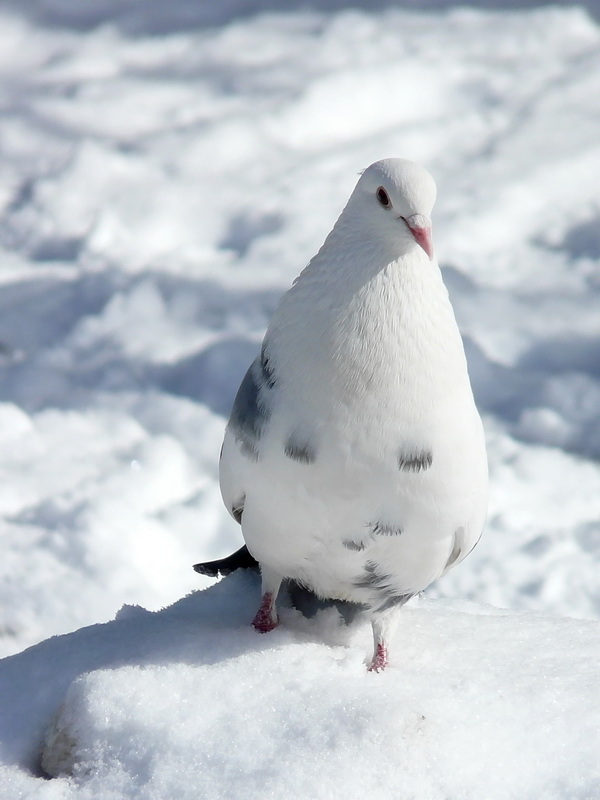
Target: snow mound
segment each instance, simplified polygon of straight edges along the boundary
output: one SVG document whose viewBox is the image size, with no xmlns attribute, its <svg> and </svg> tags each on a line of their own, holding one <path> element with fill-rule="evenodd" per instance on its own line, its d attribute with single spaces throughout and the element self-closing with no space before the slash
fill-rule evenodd
<svg viewBox="0 0 600 800">
<path fill-rule="evenodd" d="M 469 603 L 418 599 L 405 609 L 393 646 L 391 667 L 383 674 L 369 674 L 364 666 L 372 635 L 365 619 L 346 626 L 335 609 L 322 610 L 309 620 L 291 607 L 283 609 L 281 628 L 267 636 L 260 636 L 248 626 L 260 593 L 257 574 L 237 573 L 157 613 L 126 606 L 114 621 L 52 638 L 0 663 L 3 720 L 1 730 L 4 761 L 15 765 L 9 772 L 39 789 L 35 797 L 214 798 L 249 797 L 361 798 L 375 796 L 429 798 L 591 797 L 598 788 L 597 755 L 600 744 L 600 709 L 597 703 L 596 655 L 600 646 L 600 623 L 502 611 Z M 62 776 L 56 782 L 25 776 L 22 769 L 39 770 L 40 761 L 46 773 Z"/>
</svg>

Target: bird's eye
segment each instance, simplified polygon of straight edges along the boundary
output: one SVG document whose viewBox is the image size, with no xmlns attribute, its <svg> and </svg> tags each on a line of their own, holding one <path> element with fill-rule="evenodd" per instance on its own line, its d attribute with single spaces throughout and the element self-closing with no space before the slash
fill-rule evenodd
<svg viewBox="0 0 600 800">
<path fill-rule="evenodd" d="M 391 208 L 392 204 L 389 196 L 386 190 L 381 186 L 377 190 L 376 195 L 377 199 L 381 206 L 387 209 Z"/>
</svg>

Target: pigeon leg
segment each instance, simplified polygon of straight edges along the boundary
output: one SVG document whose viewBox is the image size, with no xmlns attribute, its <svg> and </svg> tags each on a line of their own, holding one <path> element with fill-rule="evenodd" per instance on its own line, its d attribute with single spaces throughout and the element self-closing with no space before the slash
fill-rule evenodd
<svg viewBox="0 0 600 800">
<path fill-rule="evenodd" d="M 266 633 L 274 629 L 278 624 L 278 618 L 276 608 L 276 601 L 282 581 L 282 576 L 261 564 L 262 599 L 261 603 L 252 623 L 253 627 L 260 633 Z"/>
<path fill-rule="evenodd" d="M 380 616 L 372 620 L 372 625 L 374 641 L 374 652 L 372 661 L 368 668 L 368 672 L 381 672 L 388 666 L 388 648 L 387 644 L 396 625 L 398 615 L 389 613 L 383 616 Z"/>
<path fill-rule="evenodd" d="M 388 651 L 385 642 L 380 642 L 375 647 L 373 659 L 368 669 L 369 672 L 381 672 L 388 666 Z"/>
</svg>

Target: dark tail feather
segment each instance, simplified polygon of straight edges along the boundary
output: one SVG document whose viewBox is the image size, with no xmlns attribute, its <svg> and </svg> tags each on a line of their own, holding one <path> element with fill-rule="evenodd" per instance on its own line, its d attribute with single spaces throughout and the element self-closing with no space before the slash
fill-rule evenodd
<svg viewBox="0 0 600 800">
<path fill-rule="evenodd" d="M 293 606 L 299 610 L 305 617 L 312 617 L 320 610 L 333 606 L 337 608 L 346 623 L 350 623 L 364 607 L 359 604 L 343 601 L 330 600 L 319 598 L 309 589 L 293 581 L 289 581 L 290 598 Z M 225 576 L 238 569 L 259 569 L 258 563 L 249 552 L 245 545 L 239 550 L 227 557 L 213 561 L 198 563 L 193 567 L 196 572 L 209 577 Z"/>
<path fill-rule="evenodd" d="M 195 564 L 193 568 L 196 572 L 209 577 L 225 576 L 238 569 L 258 568 L 258 563 L 249 552 L 245 545 L 239 549 L 239 550 L 225 558 L 212 561 Z"/>
</svg>

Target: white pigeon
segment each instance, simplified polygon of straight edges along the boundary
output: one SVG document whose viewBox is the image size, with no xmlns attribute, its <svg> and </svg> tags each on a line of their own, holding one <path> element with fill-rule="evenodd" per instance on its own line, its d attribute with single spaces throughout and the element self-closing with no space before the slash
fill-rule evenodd
<svg viewBox="0 0 600 800">
<path fill-rule="evenodd" d="M 364 604 L 374 629 L 374 653 L 369 670 L 382 671 L 388 662 L 388 640 L 400 606 L 465 558 L 480 538 L 487 507 L 487 462 L 481 421 L 473 399 L 462 341 L 433 250 L 430 216 L 436 195 L 435 183 L 427 171 L 411 161 L 391 157 L 368 166 L 323 245 L 278 304 L 258 357 L 251 365 L 239 388 L 225 435 L 220 465 L 220 483 L 225 506 L 240 523 L 247 548 L 260 565 L 263 598 L 252 625 L 260 632 L 268 632 L 278 624 L 276 602 L 282 579 L 292 579 L 322 597 Z"/>
</svg>

